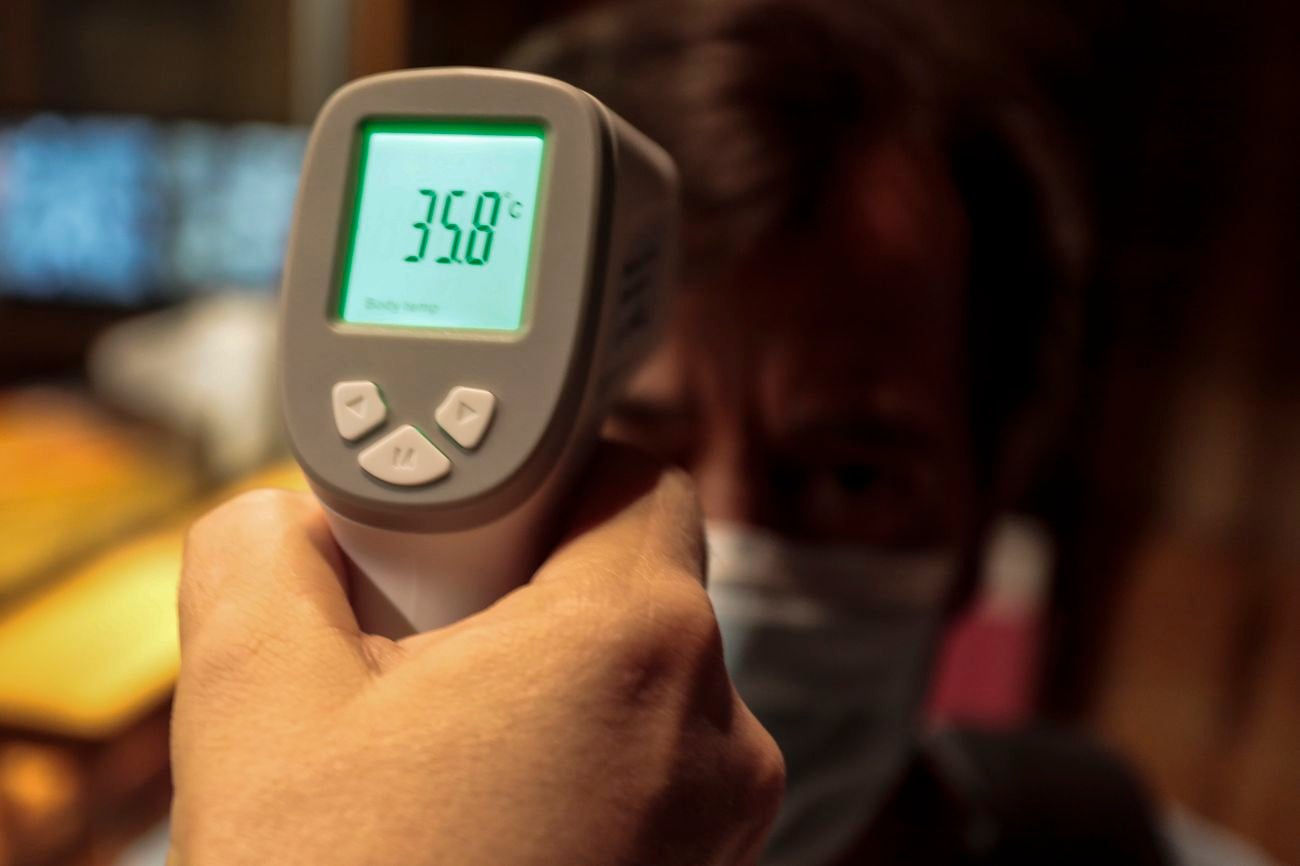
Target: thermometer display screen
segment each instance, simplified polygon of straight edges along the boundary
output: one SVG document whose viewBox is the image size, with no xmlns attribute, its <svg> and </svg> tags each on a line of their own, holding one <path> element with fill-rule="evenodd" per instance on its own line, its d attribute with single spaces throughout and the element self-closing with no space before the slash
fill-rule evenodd
<svg viewBox="0 0 1300 866">
<path fill-rule="evenodd" d="M 341 280 L 338 317 L 348 323 L 447 329 L 518 331 L 523 325 L 529 261 L 535 227 L 545 134 L 541 125 L 506 123 L 452 123 L 421 121 L 377 121 L 362 124 L 355 176 L 355 194 Z"/>
</svg>

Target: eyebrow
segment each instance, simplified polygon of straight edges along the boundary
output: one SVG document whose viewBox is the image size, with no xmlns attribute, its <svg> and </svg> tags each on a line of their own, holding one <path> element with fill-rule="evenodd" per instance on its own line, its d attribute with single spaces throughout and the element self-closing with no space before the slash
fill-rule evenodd
<svg viewBox="0 0 1300 866">
<path fill-rule="evenodd" d="M 850 440 L 871 446 L 910 450 L 926 448 L 934 444 L 935 434 L 916 419 L 903 415 L 859 408 L 798 422 L 782 432 L 781 439 L 792 444 L 803 441 L 832 439 Z"/>
<path fill-rule="evenodd" d="M 688 420 L 697 417 L 698 413 L 693 405 L 688 402 L 662 398 L 638 396 L 629 396 L 615 400 L 608 413 L 630 419 L 659 421 L 674 420 Z"/>
<path fill-rule="evenodd" d="M 886 412 L 866 407 L 851 407 L 841 411 L 809 419 L 780 432 L 778 440 L 791 444 L 832 439 L 847 440 L 870 447 L 912 450 L 922 450 L 934 444 L 935 436 L 919 421 L 902 414 Z M 695 421 L 699 414 L 695 406 L 688 402 L 662 398 L 630 395 L 615 402 L 609 414 L 634 423 L 683 423 Z"/>
</svg>

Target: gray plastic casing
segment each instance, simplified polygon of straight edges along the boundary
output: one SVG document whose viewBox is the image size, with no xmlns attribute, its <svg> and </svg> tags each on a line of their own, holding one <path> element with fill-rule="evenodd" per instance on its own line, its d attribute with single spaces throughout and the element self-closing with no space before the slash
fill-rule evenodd
<svg viewBox="0 0 1300 866">
<path fill-rule="evenodd" d="M 667 284 L 675 270 L 678 207 L 675 167 L 663 150 L 585 92 L 542 76 L 498 70 L 451 68 L 406 71 L 364 78 L 339 90 L 320 111 L 307 147 L 282 285 L 280 347 L 284 413 L 291 446 L 317 495 L 339 525 L 411 534 L 461 534 L 499 522 L 526 503 L 555 503 L 585 459 L 611 398 L 656 338 Z M 357 325 L 337 319 L 338 295 L 353 202 L 360 125 L 368 119 L 538 123 L 544 128 L 544 149 L 522 329 L 518 333 Z M 400 487 L 377 480 L 360 469 L 357 454 L 377 438 L 407 422 L 418 426 L 454 464 L 446 479 L 421 487 Z M 452 386 L 482 387 L 497 396 L 496 414 L 481 446 L 467 453 L 437 427 L 433 412 Z M 385 425 L 357 442 L 346 442 L 334 428 L 330 392 L 335 382 L 369 380 L 379 385 L 389 412 Z"/>
</svg>

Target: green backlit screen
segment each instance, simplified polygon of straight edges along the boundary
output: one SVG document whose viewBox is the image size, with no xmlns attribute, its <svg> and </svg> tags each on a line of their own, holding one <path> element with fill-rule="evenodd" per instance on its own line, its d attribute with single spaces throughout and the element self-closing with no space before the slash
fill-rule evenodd
<svg viewBox="0 0 1300 866">
<path fill-rule="evenodd" d="M 514 331 L 521 328 L 525 309 L 527 276 L 542 166 L 544 135 L 541 125 L 412 121 L 384 121 L 363 123 L 356 174 L 356 191 L 340 293 L 338 317 L 348 323 L 437 328 Z"/>
</svg>

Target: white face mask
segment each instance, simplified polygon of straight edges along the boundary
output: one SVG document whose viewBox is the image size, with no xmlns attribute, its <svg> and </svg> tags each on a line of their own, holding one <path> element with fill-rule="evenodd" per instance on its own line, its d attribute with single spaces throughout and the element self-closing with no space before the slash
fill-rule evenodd
<svg viewBox="0 0 1300 866">
<path fill-rule="evenodd" d="M 946 598 L 954 578 L 954 557 L 939 552 L 902 553 L 851 546 L 812 546 L 793 543 L 767 532 L 732 524 L 708 523 L 709 591 L 721 629 L 728 670 L 742 698 L 777 741 L 787 763 L 787 793 L 761 862 L 766 866 L 820 866 L 843 854 L 865 827 L 901 769 L 912 740 Z"/>
</svg>

